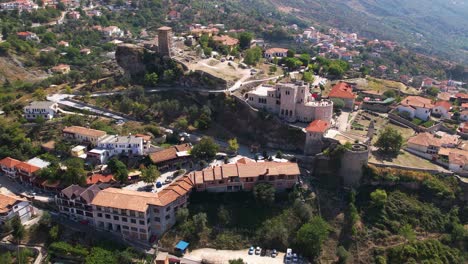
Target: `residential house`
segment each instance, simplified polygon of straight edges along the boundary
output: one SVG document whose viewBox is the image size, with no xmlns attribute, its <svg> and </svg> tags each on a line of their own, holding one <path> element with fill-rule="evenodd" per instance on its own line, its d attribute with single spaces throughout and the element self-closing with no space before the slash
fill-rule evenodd
<svg viewBox="0 0 468 264">
<path fill-rule="evenodd" d="M 461 109 L 464 110 L 468 110 L 468 103 L 462 103 L 461 105 Z"/>
<path fill-rule="evenodd" d="M 19 217 L 21 223 L 26 223 L 24 222 L 29 221 L 34 214 L 34 209 L 29 201 L 25 199 L 16 196 L 10 195 L 0 194 L 0 224 L 3 224 L 8 221 L 15 217 Z"/>
<path fill-rule="evenodd" d="M 220 166 L 216 166 L 199 171 L 192 172 L 187 175 L 193 183 L 196 191 L 221 192 L 252 191 L 255 184 L 263 182 L 272 184 L 277 191 L 280 191 L 292 188 L 296 183 L 300 174 L 299 168 L 296 163 L 284 162 L 259 162 L 251 161 L 246 159 L 245 162 L 239 162 L 235 164 L 224 164 Z"/>
<path fill-rule="evenodd" d="M 182 165 L 187 162 L 187 160 L 190 155 L 189 153 L 192 148 L 191 144 L 182 144 L 180 145 L 172 146 L 168 148 L 150 154 L 149 157 L 152 162 L 161 170 L 165 170 L 166 169 L 171 168 L 175 165 L 178 164 Z"/>
<path fill-rule="evenodd" d="M 92 201 L 93 211 L 93 217 L 97 228 L 117 233 L 123 236 L 123 238 L 136 240 L 144 242 L 152 241 L 156 236 L 160 236 L 176 223 L 176 213 L 178 209 L 186 206 L 188 195 L 192 189 L 193 183 L 189 177 L 183 177 L 157 193 L 143 192 L 111 188 L 106 189 L 99 192 Z"/>
<path fill-rule="evenodd" d="M 86 153 L 87 149 L 87 147 L 82 145 L 80 145 L 73 147 L 71 150 L 71 155 L 72 157 L 76 157 L 85 159 L 87 157 Z"/>
<path fill-rule="evenodd" d="M 76 11 L 72 11 L 68 13 L 68 18 L 74 20 L 79 20 L 81 16 L 82 15 L 78 12 Z"/>
<path fill-rule="evenodd" d="M 99 148 L 95 148 L 87 152 L 87 154 L 86 161 L 96 165 L 103 164 L 107 163 L 107 161 L 109 158 L 109 152 L 105 149 Z"/>
<path fill-rule="evenodd" d="M 96 185 L 105 184 L 111 184 L 115 182 L 114 176 L 111 174 L 104 175 L 102 174 L 92 174 L 92 175 L 87 177 L 86 180 L 86 184 L 89 185 L 98 184 Z"/>
<path fill-rule="evenodd" d="M 58 45 L 64 47 L 69 47 L 69 43 L 67 41 L 63 41 L 63 40 L 59 42 L 58 41 Z"/>
<path fill-rule="evenodd" d="M 108 38 L 112 38 L 116 37 L 116 38 L 125 36 L 124 35 L 124 31 L 122 31 L 119 27 L 115 26 L 111 26 L 103 28 L 102 27 L 101 31 L 104 37 Z"/>
<path fill-rule="evenodd" d="M 353 87 L 348 83 L 344 82 L 340 82 L 335 85 L 332 88 L 329 94 L 329 98 L 331 99 L 335 98 L 343 100 L 345 104 L 344 108 L 346 109 L 353 110 L 354 108 L 355 98 L 357 97 L 355 93 L 353 93 Z"/>
<path fill-rule="evenodd" d="M 179 12 L 175 10 L 172 10 L 168 12 L 168 19 L 172 21 L 179 20 L 181 16 L 180 12 Z"/>
<path fill-rule="evenodd" d="M 468 152 L 466 151 L 461 152 L 450 152 L 448 157 L 449 169 L 450 171 L 461 174 L 465 177 L 468 173 Z"/>
<path fill-rule="evenodd" d="M 445 118 L 447 119 L 451 117 L 450 112 L 451 108 L 452 110 L 452 105 L 447 101 L 438 101 L 434 104 L 434 108 L 432 110 L 432 114 L 436 115 L 440 117 Z"/>
<path fill-rule="evenodd" d="M 218 28 L 195 28 L 191 30 L 191 35 L 192 35 L 198 38 L 199 37 L 200 37 L 203 35 L 208 35 L 209 37 L 214 36 L 220 33 Z"/>
<path fill-rule="evenodd" d="M 23 108 L 24 116 L 27 120 L 35 120 L 39 117 L 41 117 L 45 119 L 46 120 L 50 120 L 56 116 L 58 112 L 58 104 L 54 102 L 44 101 L 36 101 L 32 102 Z"/>
<path fill-rule="evenodd" d="M 62 190 L 59 194 L 55 196 L 55 202 L 61 214 L 67 215 L 70 219 L 77 221 L 85 221 L 90 224 L 94 226 L 93 212 L 93 208 L 91 203 L 94 198 L 101 190 L 98 186 L 94 184 L 86 188 L 76 185 L 72 185 Z"/>
<path fill-rule="evenodd" d="M 39 40 L 38 36 L 34 33 L 32 32 L 26 31 L 24 32 L 19 32 L 17 33 L 17 37 L 22 40 L 29 41 L 37 41 Z"/>
<path fill-rule="evenodd" d="M 99 140 L 97 145 L 98 149 L 103 149 L 107 150 L 109 158 L 110 157 L 121 154 L 126 155 L 135 155 L 139 156 L 144 154 L 144 149 L 143 138 L 134 136 L 133 135 L 125 136 L 109 135 Z"/>
<path fill-rule="evenodd" d="M 0 160 L 0 170 L 7 176 L 11 178 L 16 178 L 16 165 L 17 165 L 22 162 L 20 161 L 9 157 L 3 158 L 5 159 Z"/>
<path fill-rule="evenodd" d="M 271 49 L 267 49 L 264 53 L 264 57 L 269 60 L 273 60 L 275 58 L 282 58 L 287 57 L 287 55 L 288 49 L 282 48 L 269 48 Z"/>
<path fill-rule="evenodd" d="M 31 183 L 33 182 L 41 168 L 37 166 L 29 164 L 26 162 L 21 162 L 15 166 L 16 172 L 16 177 L 19 177 L 22 182 Z"/>
<path fill-rule="evenodd" d="M 288 122 L 310 122 L 317 119 L 323 120 L 328 122 L 331 120 L 333 112 L 333 102 L 329 100 L 318 100 L 314 98 L 310 92 L 309 86 L 303 82 L 297 82 L 295 83 L 279 83 L 274 86 L 262 85 L 258 87 L 254 90 L 246 94 L 248 104 L 258 109 L 263 109 L 269 112 L 276 114 L 281 118 Z"/>
<path fill-rule="evenodd" d="M 74 142 L 80 143 L 84 143 L 96 146 L 100 140 L 104 139 L 107 135 L 108 134 L 104 131 L 78 126 L 71 126 L 69 127 L 65 127 L 62 131 L 63 136 L 66 140 L 70 140 Z"/>
<path fill-rule="evenodd" d="M 64 64 L 59 64 L 59 65 L 52 67 L 51 70 L 52 73 L 62 74 L 66 74 L 70 72 L 71 68 L 70 70 L 70 65 Z"/>
<path fill-rule="evenodd" d="M 400 113 L 406 112 L 410 118 L 417 118 L 426 121 L 430 118 L 431 111 L 434 107 L 430 99 L 418 96 L 408 96 L 401 101 L 399 106 L 397 107 L 397 111 Z"/>
<path fill-rule="evenodd" d="M 468 94 L 464 93 L 457 93 L 456 95 L 455 93 L 455 98 L 461 103 L 468 103 Z"/>
<path fill-rule="evenodd" d="M 460 112 L 460 120 L 464 122 L 467 121 L 468 121 L 468 110 L 463 110 L 465 111 Z"/>
<path fill-rule="evenodd" d="M 135 138 L 136 137 L 142 138 L 143 142 L 143 149 L 145 153 L 149 151 L 151 149 L 151 145 L 152 141 L 151 142 L 152 137 L 151 135 L 143 134 L 135 134 Z"/>
<path fill-rule="evenodd" d="M 447 133 L 436 135 L 426 132 L 424 133 L 420 133 L 410 138 L 407 143 L 407 148 L 410 152 L 415 151 L 422 154 L 428 154 L 434 156 L 438 154 L 441 148 L 455 148 L 460 144 L 460 140 L 459 136 L 446 134 Z M 431 158 L 431 156 L 426 156 L 426 158 Z"/>
<path fill-rule="evenodd" d="M 239 40 L 235 38 L 233 38 L 227 35 L 224 35 L 220 36 L 214 36 L 213 38 L 213 42 L 214 40 L 216 44 L 217 43 L 221 45 L 226 46 L 231 50 L 237 45 L 239 44 Z"/>
</svg>

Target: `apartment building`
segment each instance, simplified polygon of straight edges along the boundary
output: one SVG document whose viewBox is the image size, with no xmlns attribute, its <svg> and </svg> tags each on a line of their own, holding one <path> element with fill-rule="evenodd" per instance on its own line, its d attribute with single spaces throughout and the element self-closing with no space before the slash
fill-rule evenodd
<svg viewBox="0 0 468 264">
<path fill-rule="evenodd" d="M 62 131 L 63 137 L 66 139 L 79 143 L 87 143 L 96 146 L 100 140 L 106 137 L 107 133 L 104 131 L 78 126 L 71 126 L 69 127 L 65 127 Z"/>
<path fill-rule="evenodd" d="M 195 189 L 198 191 L 221 192 L 251 191 L 256 183 L 270 183 L 279 191 L 292 188 L 296 183 L 300 174 L 300 171 L 297 163 L 283 162 L 257 162 L 245 159 L 235 164 L 226 164 L 191 173 L 187 175 L 194 184 Z"/>
<path fill-rule="evenodd" d="M 99 192 L 92 201 L 93 211 L 93 217 L 97 228 L 121 234 L 124 239 L 135 239 L 143 242 L 147 242 L 154 239 L 156 236 L 160 236 L 176 223 L 175 215 L 178 209 L 186 206 L 188 195 L 192 188 L 193 184 L 188 176 L 183 178 L 171 184 L 158 193 L 143 192 L 111 188 L 106 189 Z"/>
<path fill-rule="evenodd" d="M 309 122 L 318 119 L 330 122 L 333 114 L 333 102 L 329 100 L 318 100 L 313 97 L 307 84 L 303 82 L 299 82 L 295 83 L 280 83 L 273 86 L 261 85 L 246 95 L 248 104 L 258 109 L 263 109 L 269 112 L 279 115 L 279 117 L 289 122 Z"/>
<path fill-rule="evenodd" d="M 23 223 L 31 219 L 32 215 L 34 214 L 34 210 L 29 201 L 16 196 L 0 194 L 0 225 L 10 220 L 15 217 L 19 217 L 22 223 Z"/>
<path fill-rule="evenodd" d="M 85 221 L 90 224 L 94 226 L 93 211 L 92 213 L 93 207 L 91 206 L 91 202 L 94 198 L 101 190 L 97 185 L 92 185 L 87 188 L 82 187 L 77 185 L 70 185 L 70 186 L 62 190 L 55 198 L 56 205 L 58 206 L 60 213 L 64 214 L 70 217 L 70 219 L 78 221 Z"/>
<path fill-rule="evenodd" d="M 56 116 L 58 112 L 58 104 L 53 102 L 45 101 L 36 101 L 32 102 L 23 108 L 24 113 L 24 117 L 28 120 L 34 120 L 39 117 L 43 117 L 46 120 L 50 120 Z"/>
<path fill-rule="evenodd" d="M 20 164 L 21 162 L 21 161 L 8 157 L 5 158 L 1 160 L 0 161 L 0 169 L 2 173 L 11 178 L 16 178 L 16 165 Z"/>
<path fill-rule="evenodd" d="M 354 106 L 355 100 L 357 96 L 353 91 L 353 87 L 349 84 L 345 82 L 340 82 L 335 85 L 332 88 L 329 94 L 329 98 L 332 99 L 334 98 L 341 99 L 345 102 L 344 108 L 349 110 L 353 110 Z"/>
</svg>

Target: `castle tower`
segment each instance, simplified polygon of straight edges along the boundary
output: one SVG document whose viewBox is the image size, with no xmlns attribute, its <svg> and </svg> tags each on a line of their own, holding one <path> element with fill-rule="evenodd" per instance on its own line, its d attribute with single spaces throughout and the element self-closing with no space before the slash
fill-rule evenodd
<svg viewBox="0 0 468 264">
<path fill-rule="evenodd" d="M 165 26 L 158 28 L 158 44 L 159 52 L 162 56 L 166 56 L 171 57 L 172 53 L 172 28 L 170 27 Z"/>
<path fill-rule="evenodd" d="M 341 162 L 339 171 L 339 175 L 343 181 L 343 185 L 347 187 L 355 187 L 359 186 L 361 179 L 363 175 L 363 166 L 368 164 L 369 154 L 369 147 L 363 144 L 353 144 L 350 149 L 345 150 L 341 158 Z"/>
<path fill-rule="evenodd" d="M 322 150 L 325 144 L 323 139 L 325 132 L 329 129 L 330 125 L 328 122 L 321 120 L 314 120 L 304 129 L 306 134 L 306 140 L 304 148 L 304 155 L 315 155 L 322 152 Z"/>
</svg>

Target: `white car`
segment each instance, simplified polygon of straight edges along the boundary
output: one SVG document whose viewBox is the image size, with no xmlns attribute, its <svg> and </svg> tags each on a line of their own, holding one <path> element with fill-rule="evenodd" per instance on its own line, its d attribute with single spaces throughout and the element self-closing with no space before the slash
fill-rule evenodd
<svg viewBox="0 0 468 264">
<path fill-rule="evenodd" d="M 253 255 L 255 250 L 255 249 L 252 245 L 249 249 L 248 253 L 249 255 Z"/>
<path fill-rule="evenodd" d="M 256 247 L 255 251 L 255 255 L 259 255 L 261 252 L 261 248 L 260 247 Z"/>
<path fill-rule="evenodd" d="M 292 259 L 292 249 L 288 248 L 286 252 L 285 261 L 287 263 L 291 263 Z"/>
</svg>

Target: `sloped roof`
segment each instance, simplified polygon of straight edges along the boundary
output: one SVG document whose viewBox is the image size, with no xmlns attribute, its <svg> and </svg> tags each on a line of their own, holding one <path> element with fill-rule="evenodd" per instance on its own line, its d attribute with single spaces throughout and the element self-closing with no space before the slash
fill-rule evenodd
<svg viewBox="0 0 468 264">
<path fill-rule="evenodd" d="M 426 108 L 431 109 L 435 106 L 432 103 L 431 99 L 426 98 L 419 96 L 408 96 L 401 101 L 401 105 L 416 108 Z"/>
<path fill-rule="evenodd" d="M 113 175 L 111 174 L 106 175 L 98 174 L 94 174 L 92 175 L 87 177 L 86 182 L 87 185 L 95 184 L 100 183 L 107 183 L 115 181 Z"/>
<path fill-rule="evenodd" d="M 21 163 L 21 161 L 8 157 L 5 158 L 1 160 L 0 161 L 0 166 L 1 166 L 9 168 L 14 168 L 17 164 Z"/>
<path fill-rule="evenodd" d="M 27 201 L 17 196 L 12 196 L 8 195 L 0 194 L 0 213 L 5 213 L 11 210 L 12 207 L 16 204 L 22 201 Z"/>
<path fill-rule="evenodd" d="M 328 122 L 321 120 L 317 119 L 319 120 L 315 120 L 308 125 L 305 130 L 308 132 L 319 133 L 323 133 L 328 129 L 330 124 Z"/>
<path fill-rule="evenodd" d="M 40 167 L 35 166 L 27 163 L 25 162 L 19 162 L 15 167 L 20 170 L 24 171 L 28 173 L 33 173 L 40 170 Z"/>
<path fill-rule="evenodd" d="M 447 111 L 451 111 L 450 110 L 452 106 L 450 103 L 451 102 L 445 101 L 441 100 L 443 101 L 438 101 L 434 104 L 437 108 L 439 106 L 447 110 Z"/>
<path fill-rule="evenodd" d="M 357 96 L 353 93 L 353 89 L 351 85 L 345 82 L 340 82 L 335 85 L 334 85 L 329 94 L 329 97 L 332 98 L 355 99 L 356 97 Z"/>
<path fill-rule="evenodd" d="M 78 134 L 86 136 L 94 137 L 98 137 L 106 135 L 107 133 L 104 131 L 93 129 L 88 128 L 79 126 L 69 126 L 71 127 L 66 127 L 61 131 L 64 133 L 74 134 Z"/>
<path fill-rule="evenodd" d="M 159 163 L 167 161 L 178 158 L 177 153 L 179 152 L 188 151 L 192 148 L 190 144 L 182 144 L 180 145 L 172 146 L 166 149 L 152 153 L 150 154 L 150 158 L 153 163 Z"/>
</svg>

